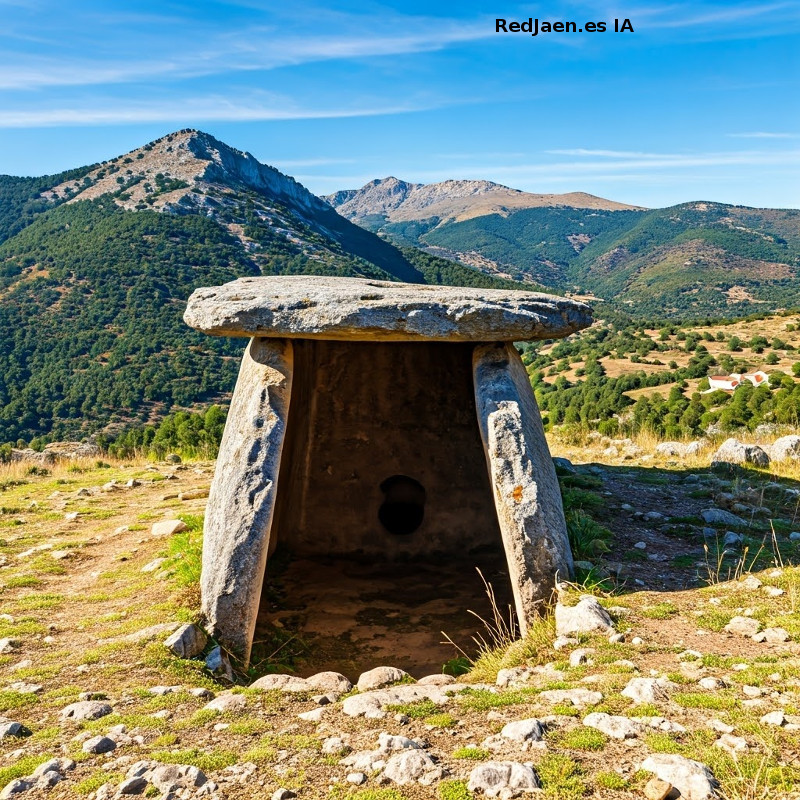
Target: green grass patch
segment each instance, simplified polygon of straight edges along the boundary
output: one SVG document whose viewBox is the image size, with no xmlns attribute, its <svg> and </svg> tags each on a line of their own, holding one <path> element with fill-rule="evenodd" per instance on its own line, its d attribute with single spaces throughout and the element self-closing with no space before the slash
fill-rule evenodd
<svg viewBox="0 0 800 800">
<path fill-rule="evenodd" d="M 618 773 L 611 771 L 597 773 L 593 778 L 597 786 L 606 789 L 619 791 L 628 789 L 630 785 L 628 781 L 621 777 Z"/>
<path fill-rule="evenodd" d="M 30 774 L 41 764 L 53 757 L 50 755 L 31 755 L 27 756 L 23 756 L 14 763 L 8 766 L 0 766 L 0 786 L 4 786 L 13 780 Z"/>
<path fill-rule="evenodd" d="M 421 719 L 437 714 L 440 708 L 437 704 L 430 700 L 422 700 L 411 703 L 403 704 L 388 705 L 385 709 L 391 712 L 404 714 L 412 719 Z"/>
<path fill-rule="evenodd" d="M 585 784 L 584 774 L 579 764 L 569 757 L 554 753 L 546 753 L 535 767 L 545 796 L 554 800 L 577 800 L 583 797 L 588 787 Z"/>
<path fill-rule="evenodd" d="M 560 731 L 549 737 L 549 740 L 555 744 L 566 749 L 588 751 L 595 751 L 602 750 L 606 745 L 608 740 L 605 734 L 600 731 L 590 727 L 584 726 L 565 731 Z"/>
<path fill-rule="evenodd" d="M 488 751 L 478 747 L 462 747 L 453 751 L 452 756 L 455 759 L 470 760 L 480 761 L 487 760 L 491 757 Z"/>
<path fill-rule="evenodd" d="M 423 722 L 436 728 L 449 728 L 453 727 L 457 724 L 458 720 L 449 713 L 438 713 L 424 718 Z"/>
<path fill-rule="evenodd" d="M 484 711 L 494 708 L 529 703 L 534 700 L 538 690 L 532 689 L 511 690 L 497 693 L 484 689 L 476 689 L 468 688 L 456 695 L 455 699 L 462 708 L 474 711 Z"/>
<path fill-rule="evenodd" d="M 679 692 L 672 697 L 673 701 L 685 708 L 699 708 L 713 710 L 729 710 L 735 708 L 738 704 L 737 699 L 733 695 L 722 692 L 709 693 L 689 692 Z"/>
<path fill-rule="evenodd" d="M 27 610 L 51 610 L 62 605 L 64 601 L 64 596 L 60 594 L 46 593 L 32 593 L 16 600 L 17 607 Z"/>
<path fill-rule="evenodd" d="M 679 609 L 675 605 L 668 601 L 664 601 L 652 606 L 647 606 L 643 607 L 640 613 L 646 618 L 663 620 L 672 618 L 679 613 Z"/>
<path fill-rule="evenodd" d="M 106 770 L 99 769 L 86 778 L 73 786 L 73 791 L 82 796 L 88 795 L 95 791 L 101 786 L 106 783 L 118 783 L 125 779 L 123 773 L 113 773 Z"/>
<path fill-rule="evenodd" d="M 444 780 L 437 787 L 438 800 L 472 800 L 473 796 L 471 792 L 467 789 L 467 782 L 462 780 Z"/>
<path fill-rule="evenodd" d="M 204 751 L 197 748 L 193 748 L 175 752 L 164 750 L 153 751 L 150 755 L 151 759 L 164 763 L 192 765 L 205 772 L 223 769 L 238 762 L 238 755 L 232 751 L 219 749 L 210 751 Z"/>
<path fill-rule="evenodd" d="M 0 691 L 0 712 L 23 708 L 35 704 L 39 702 L 39 698 L 36 694 L 30 693 L 23 693 L 10 690 Z"/>
</svg>

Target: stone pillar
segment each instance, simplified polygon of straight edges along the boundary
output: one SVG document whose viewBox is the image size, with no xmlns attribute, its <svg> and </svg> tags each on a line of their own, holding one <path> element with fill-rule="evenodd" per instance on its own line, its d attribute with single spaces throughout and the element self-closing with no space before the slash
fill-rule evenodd
<svg viewBox="0 0 800 800">
<path fill-rule="evenodd" d="M 201 586 L 202 610 L 212 633 L 217 634 L 222 644 L 248 663 L 260 600 L 276 496 L 282 449 L 285 438 L 293 375 L 293 349 L 290 339 L 253 338 L 244 354 L 224 432 L 208 501 L 205 521 Z"/>
<path fill-rule="evenodd" d="M 495 504 L 507 559 L 518 618 L 523 636 L 537 614 L 540 606 L 550 599 L 556 580 L 571 578 L 574 570 L 558 482 L 544 433 L 539 411 L 527 373 L 519 355 L 510 342 L 477 345 L 472 358 L 477 415 L 495 497 Z"/>
</svg>

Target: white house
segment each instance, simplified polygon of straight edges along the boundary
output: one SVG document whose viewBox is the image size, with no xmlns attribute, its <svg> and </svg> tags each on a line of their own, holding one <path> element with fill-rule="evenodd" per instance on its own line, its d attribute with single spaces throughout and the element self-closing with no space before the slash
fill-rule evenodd
<svg viewBox="0 0 800 800">
<path fill-rule="evenodd" d="M 759 386 L 764 384 L 768 384 L 768 375 L 761 370 L 750 373 L 735 373 L 725 376 L 720 375 L 714 376 L 709 376 L 709 382 L 710 388 L 705 392 L 708 393 L 717 390 L 732 391 L 742 385 L 745 380 L 755 386 Z"/>
</svg>

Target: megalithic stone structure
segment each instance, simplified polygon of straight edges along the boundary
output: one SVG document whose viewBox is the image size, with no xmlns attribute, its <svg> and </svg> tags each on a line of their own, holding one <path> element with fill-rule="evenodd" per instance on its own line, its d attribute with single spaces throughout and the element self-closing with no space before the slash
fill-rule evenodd
<svg viewBox="0 0 800 800">
<path fill-rule="evenodd" d="M 388 560 L 461 553 L 502 540 L 517 614 L 523 633 L 551 594 L 556 578 L 570 578 L 573 567 L 558 485 L 531 384 L 513 342 L 563 337 L 592 324 L 591 309 L 579 301 L 538 293 L 393 283 L 361 279 L 296 276 L 245 278 L 217 287 L 196 289 L 183 318 L 192 327 L 212 335 L 250 337 L 231 404 L 207 507 L 201 584 L 202 608 L 209 628 L 227 648 L 249 661 L 267 559 L 279 541 L 301 556 L 349 556 Z"/>
</svg>

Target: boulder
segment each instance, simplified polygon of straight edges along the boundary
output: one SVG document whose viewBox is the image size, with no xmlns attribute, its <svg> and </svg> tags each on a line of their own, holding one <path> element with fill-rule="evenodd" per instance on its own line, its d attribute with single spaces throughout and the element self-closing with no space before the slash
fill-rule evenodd
<svg viewBox="0 0 800 800">
<path fill-rule="evenodd" d="M 745 524 L 741 519 L 730 512 L 723 509 L 713 508 L 701 510 L 700 514 L 703 520 L 708 524 L 719 524 L 734 527 L 739 527 Z"/>
<path fill-rule="evenodd" d="M 113 751 L 117 746 L 116 742 L 112 739 L 106 736 L 97 735 L 86 740 L 82 745 L 82 749 L 85 753 L 96 754 L 103 754 Z"/>
<path fill-rule="evenodd" d="M 679 791 L 682 800 L 708 800 L 716 795 L 716 789 L 717 783 L 710 769 L 704 764 L 679 755 L 669 754 L 653 754 L 641 764 L 641 769 L 653 773 L 661 780 L 671 784 Z"/>
<path fill-rule="evenodd" d="M 605 713 L 595 712 L 586 716 L 583 721 L 584 725 L 598 730 L 612 738 L 623 740 L 640 736 L 646 727 L 639 721 L 622 716 L 616 716 Z"/>
<path fill-rule="evenodd" d="M 669 698 L 669 692 L 678 688 L 676 684 L 664 677 L 658 678 L 642 678 L 632 678 L 620 694 L 631 699 L 637 704 L 644 703 L 661 703 L 666 702 Z"/>
<path fill-rule="evenodd" d="M 770 446 L 770 456 L 773 461 L 779 461 L 796 460 L 800 459 L 800 435 L 788 435 L 779 438 Z"/>
<path fill-rule="evenodd" d="M 112 707 L 106 703 L 94 700 L 72 703 L 60 711 L 60 718 L 79 722 L 77 721 L 95 720 L 112 713 Z"/>
<path fill-rule="evenodd" d="M 502 729 L 500 733 L 502 737 L 511 741 L 521 742 L 532 741 L 541 741 L 544 735 L 544 725 L 537 719 L 531 718 L 507 723 Z"/>
<path fill-rule="evenodd" d="M 729 438 L 719 447 L 712 457 L 712 467 L 723 465 L 745 465 L 750 464 L 760 467 L 767 467 L 770 462 L 770 457 L 762 448 L 756 445 L 742 443 L 734 438 Z"/>
<path fill-rule="evenodd" d="M 757 619 L 750 617 L 738 616 L 734 616 L 724 628 L 726 632 L 748 637 L 752 637 L 756 635 L 761 627 L 760 623 Z"/>
<path fill-rule="evenodd" d="M 428 785 L 442 776 L 442 771 L 435 763 L 428 754 L 419 749 L 405 749 L 391 756 L 386 762 L 383 772 L 383 776 L 395 784 L 402 785 L 417 783 Z"/>
</svg>

